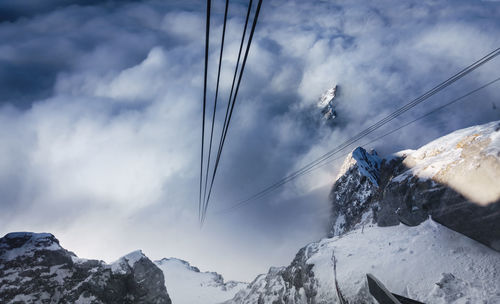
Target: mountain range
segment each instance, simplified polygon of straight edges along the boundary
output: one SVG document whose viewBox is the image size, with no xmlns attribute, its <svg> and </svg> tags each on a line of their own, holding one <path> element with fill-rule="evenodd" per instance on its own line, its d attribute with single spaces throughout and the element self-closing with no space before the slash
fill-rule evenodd
<svg viewBox="0 0 500 304">
<path fill-rule="evenodd" d="M 500 303 L 500 156 L 500 120 L 463 129 L 437 139 L 416 150 L 406 150 L 383 157 L 360 146 L 347 156 L 333 184 L 330 196 L 331 204 L 330 224 L 324 238 L 301 248 L 288 266 L 272 267 L 249 283 L 231 281 L 225 282 L 222 276 L 214 272 L 203 272 L 183 260 L 171 258 L 152 261 L 139 250 L 128 254 L 110 264 L 96 260 L 84 259 L 61 247 L 56 237 L 49 233 L 16 232 L 5 235 L 0 241 L 0 303 L 9 303 L 253 303 L 339 303 L 339 297 L 351 303 L 376 303 L 369 290 L 365 275 L 370 273 L 380 280 L 390 291 L 402 296 L 427 303 Z"/>
</svg>

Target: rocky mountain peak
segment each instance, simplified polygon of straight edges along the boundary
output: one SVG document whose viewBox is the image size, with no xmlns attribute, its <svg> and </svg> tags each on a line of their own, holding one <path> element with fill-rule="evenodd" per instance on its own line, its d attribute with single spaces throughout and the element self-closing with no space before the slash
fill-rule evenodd
<svg viewBox="0 0 500 304">
<path fill-rule="evenodd" d="M 326 120 L 330 120 L 336 118 L 337 114 L 335 110 L 334 103 L 335 96 L 338 88 L 336 84 L 335 86 L 329 89 L 321 95 L 317 104 L 317 107 L 321 109 L 321 112 L 323 116 Z"/>
<path fill-rule="evenodd" d="M 62 250 L 62 248 L 59 244 L 59 242 L 52 234 L 46 233 L 18 232 L 14 232 L 6 235 L 0 239 L 0 260 L 10 261 L 18 258 L 31 257 L 38 251 L 45 250 L 49 250 L 53 251 L 58 250 Z"/>
<path fill-rule="evenodd" d="M 135 266 L 136 263 L 144 259 L 149 260 L 143 253 L 141 250 L 136 250 L 120 258 L 116 261 L 109 265 L 114 273 L 120 273 L 124 274 L 131 271 Z"/>
<path fill-rule="evenodd" d="M 337 180 L 344 175 L 355 166 L 360 175 L 366 177 L 373 185 L 378 186 L 380 175 L 380 169 L 382 160 L 374 149 L 369 152 L 367 152 L 363 147 L 359 147 L 355 149 L 346 157 L 337 177 Z"/>
<path fill-rule="evenodd" d="M 0 303 L 156 303 L 171 304 L 165 285 L 161 270 L 157 267 L 140 251 L 133 252 L 121 258 L 110 266 L 102 261 L 82 259 L 60 246 L 58 240 L 50 233 L 15 232 L 11 233 L 0 239 Z"/>
</svg>

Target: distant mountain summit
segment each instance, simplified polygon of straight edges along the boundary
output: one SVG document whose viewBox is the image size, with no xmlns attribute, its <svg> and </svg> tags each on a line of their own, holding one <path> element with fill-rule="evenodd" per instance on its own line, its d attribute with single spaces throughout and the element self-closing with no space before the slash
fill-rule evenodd
<svg viewBox="0 0 500 304">
<path fill-rule="evenodd" d="M 321 95 L 317 104 L 317 107 L 320 109 L 324 119 L 329 120 L 336 119 L 337 115 L 334 103 L 334 99 L 335 99 L 338 87 L 336 84 L 335 86 L 329 89 Z"/>
</svg>

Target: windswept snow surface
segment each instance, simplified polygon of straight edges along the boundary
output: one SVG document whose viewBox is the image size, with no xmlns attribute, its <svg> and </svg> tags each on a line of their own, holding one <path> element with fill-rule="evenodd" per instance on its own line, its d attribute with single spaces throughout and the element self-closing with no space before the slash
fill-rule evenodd
<svg viewBox="0 0 500 304">
<path fill-rule="evenodd" d="M 318 283 L 317 303 L 331 303 L 338 300 L 334 290 L 333 271 L 331 259 L 334 252 L 337 262 L 337 277 L 342 293 L 353 303 L 371 303 L 366 282 L 366 273 L 372 273 L 392 292 L 426 303 L 500 303 L 500 254 L 479 243 L 449 229 L 431 220 L 427 221 L 416 227 L 400 226 L 384 227 L 373 226 L 354 230 L 340 237 L 324 239 L 319 242 L 308 245 L 307 251 L 312 253 L 307 261 L 308 264 L 314 264 L 313 271 Z"/>
<path fill-rule="evenodd" d="M 449 186 L 469 199 L 479 204 L 484 205 L 498 201 L 500 197 L 500 120 L 459 130 L 437 139 L 410 153 L 402 163 L 410 169 L 394 178 L 392 182 L 399 182 L 416 175 L 421 179 L 430 179 Z"/>
<path fill-rule="evenodd" d="M 211 304 L 220 303 L 230 299 L 239 291 L 245 288 L 249 284 L 245 283 L 230 281 L 225 283 L 221 275 L 214 272 L 200 272 L 198 268 L 192 266 L 187 262 L 179 259 L 171 258 L 157 261 L 154 262 L 163 272 L 165 280 L 165 285 L 173 303 L 178 304 Z"/>
</svg>

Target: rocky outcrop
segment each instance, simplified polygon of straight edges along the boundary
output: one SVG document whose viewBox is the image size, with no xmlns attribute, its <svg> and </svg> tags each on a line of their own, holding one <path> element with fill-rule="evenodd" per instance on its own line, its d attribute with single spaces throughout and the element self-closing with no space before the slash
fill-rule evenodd
<svg viewBox="0 0 500 304">
<path fill-rule="evenodd" d="M 109 265 L 97 260 L 90 260 L 78 258 L 75 254 L 61 247 L 58 240 L 51 234 L 42 233 L 19 232 L 21 233 L 9 233 L 0 239 L 0 303 L 150 303 L 167 304 L 171 303 L 169 296 L 165 287 L 162 272 L 140 251 L 134 252 Z"/>
<path fill-rule="evenodd" d="M 329 236 L 339 235 L 354 228 L 354 226 L 362 222 L 363 215 L 373 207 L 373 202 L 378 190 L 378 182 L 380 178 L 380 170 L 381 160 L 374 150 L 370 154 L 364 149 L 360 147 L 349 154 L 342 166 L 336 181 L 332 189 L 330 196 L 332 203 L 331 228 L 330 226 Z"/>
<path fill-rule="evenodd" d="M 298 253 L 295 258 L 288 267 L 271 267 L 268 273 L 258 276 L 254 281 L 249 284 L 247 288 L 239 292 L 232 300 L 225 302 L 227 304 L 235 303 L 242 304 L 266 303 L 281 304 L 315 303 L 314 301 L 317 291 L 317 283 L 312 270 L 313 265 L 306 262 L 314 252 L 317 252 L 313 245 L 302 248 Z"/>
</svg>

